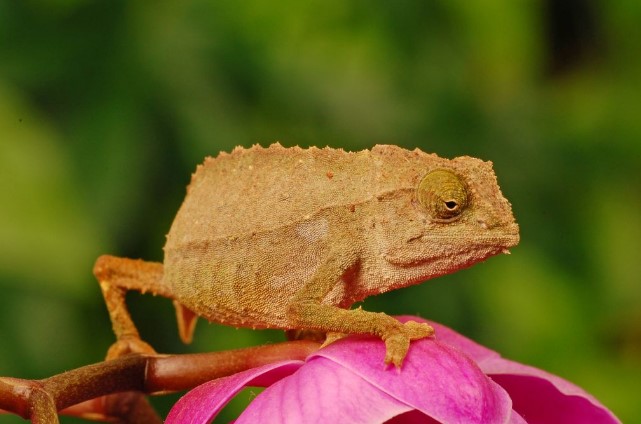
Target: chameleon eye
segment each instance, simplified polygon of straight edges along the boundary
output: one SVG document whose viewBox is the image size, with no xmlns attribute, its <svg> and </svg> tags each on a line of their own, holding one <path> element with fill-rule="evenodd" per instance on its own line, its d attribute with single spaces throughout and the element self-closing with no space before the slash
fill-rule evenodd
<svg viewBox="0 0 641 424">
<path fill-rule="evenodd" d="M 437 169 L 426 174 L 423 178 L 418 187 L 417 194 L 418 201 L 429 213 L 435 220 L 449 220 L 458 217 L 466 207 L 468 203 L 468 198 L 467 187 L 459 177 L 450 170 L 442 169 Z"/>
</svg>

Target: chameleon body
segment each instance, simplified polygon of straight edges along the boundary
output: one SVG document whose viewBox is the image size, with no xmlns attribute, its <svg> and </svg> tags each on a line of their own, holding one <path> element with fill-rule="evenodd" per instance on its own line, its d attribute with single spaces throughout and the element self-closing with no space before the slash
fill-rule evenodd
<svg viewBox="0 0 641 424">
<path fill-rule="evenodd" d="M 206 159 L 194 173 L 184 201 L 168 233 L 163 265 L 106 256 L 100 257 L 94 269 L 102 287 L 120 345 L 115 351 L 137 350 L 137 334 L 124 305 L 123 289 L 147 290 L 175 299 L 182 339 L 190 339 L 195 316 L 239 327 L 315 330 L 333 334 L 361 333 L 379 335 L 387 344 L 386 363 L 401 364 L 411 340 L 432 335 L 432 329 L 424 324 L 399 322 L 385 314 L 347 309 L 354 303 L 372 295 L 414 284 L 457 270 L 505 251 L 519 242 L 518 230 L 508 201 L 502 196 L 490 163 L 466 156 L 449 160 L 417 150 L 410 151 L 394 146 L 380 146 L 357 152 L 328 148 L 285 148 L 276 143 L 269 147 L 236 148 L 232 153 Z"/>
</svg>

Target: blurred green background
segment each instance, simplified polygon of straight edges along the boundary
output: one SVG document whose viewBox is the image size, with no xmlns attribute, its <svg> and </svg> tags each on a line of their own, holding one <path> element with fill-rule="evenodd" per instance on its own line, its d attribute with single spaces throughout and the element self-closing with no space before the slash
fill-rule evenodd
<svg viewBox="0 0 641 424">
<path fill-rule="evenodd" d="M 205 156 L 255 143 L 366 148 L 376 143 L 391 143 L 452 157 L 467 154 L 493 161 L 498 178 L 521 226 L 522 242 L 512 253 L 432 282 L 367 299 L 364 308 L 398 314 L 418 314 L 448 325 L 511 358 L 546 369 L 579 384 L 607 405 L 625 422 L 641 422 L 641 92 L 641 2 L 635 1 L 398 1 L 207 1 L 173 2 L 58 0 L 0 2 L 0 375 L 39 378 L 100 360 L 113 339 L 101 294 L 91 272 L 94 259 L 102 252 L 161 261 L 164 237 L 181 202 L 191 173 Z M 281 332 L 238 330 L 200 322 L 193 346 L 179 344 L 171 303 L 164 299 L 131 294 L 130 305 L 143 336 L 162 353 L 216 350 L 282 340 Z M 176 396 L 157 403 L 164 414 Z M 0 422 L 15 422 L 4 415 Z"/>
</svg>

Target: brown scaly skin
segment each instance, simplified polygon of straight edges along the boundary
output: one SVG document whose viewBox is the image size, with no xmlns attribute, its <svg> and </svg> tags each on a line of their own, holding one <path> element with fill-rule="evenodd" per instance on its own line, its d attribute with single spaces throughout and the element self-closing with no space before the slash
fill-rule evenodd
<svg viewBox="0 0 641 424">
<path fill-rule="evenodd" d="M 502 196 L 490 163 L 466 156 L 450 160 L 416 150 L 410 151 L 392 145 L 351 153 L 340 149 L 288 148 L 275 144 L 269 147 L 236 148 L 232 153 L 206 159 L 194 173 L 184 201 L 168 233 L 163 264 L 106 256 L 99 257 L 94 272 L 100 283 L 117 339 L 108 356 L 114 358 L 128 352 L 153 352 L 150 346 L 141 341 L 124 303 L 125 290 L 148 291 L 174 300 L 182 339 L 189 342 L 197 316 L 236 327 L 306 330 L 335 334 L 373 334 L 385 341 L 387 353 L 384 361 L 400 367 L 412 340 L 434 334 L 430 326 L 413 322 L 402 324 L 386 314 L 348 309 L 354 303 L 372 295 L 407 286 L 464 268 L 517 245 L 519 237 L 509 202 Z"/>
</svg>

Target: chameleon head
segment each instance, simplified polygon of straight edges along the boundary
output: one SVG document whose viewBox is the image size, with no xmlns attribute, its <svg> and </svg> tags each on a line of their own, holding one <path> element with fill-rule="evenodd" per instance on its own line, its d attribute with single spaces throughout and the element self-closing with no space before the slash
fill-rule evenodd
<svg viewBox="0 0 641 424">
<path fill-rule="evenodd" d="M 469 157 L 462 157 L 449 160 L 432 157 L 421 170 L 414 166 L 416 187 L 403 198 L 399 196 L 388 203 L 394 207 L 394 213 L 405 215 L 403 228 L 393 228 L 389 225 L 380 225 L 379 230 L 379 240 L 386 240 L 383 256 L 390 265 L 407 269 L 416 279 L 425 279 L 456 271 L 499 253 L 505 253 L 519 242 L 519 229 L 514 219 L 509 202 L 503 197 L 490 163 Z"/>
</svg>

